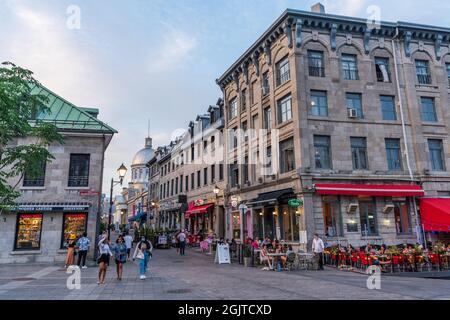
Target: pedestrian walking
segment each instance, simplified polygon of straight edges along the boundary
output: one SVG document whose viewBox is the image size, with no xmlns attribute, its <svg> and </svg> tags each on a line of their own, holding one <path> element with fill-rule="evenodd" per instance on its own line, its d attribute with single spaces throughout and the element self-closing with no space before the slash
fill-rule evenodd
<svg viewBox="0 0 450 320">
<path fill-rule="evenodd" d="M 126 247 L 127 255 L 127 260 L 129 261 L 130 259 L 131 251 L 133 244 L 133 237 L 127 233 L 124 238 L 125 243 Z"/>
<path fill-rule="evenodd" d="M 141 237 L 141 239 L 137 245 L 133 256 L 133 262 L 135 259 L 139 259 L 140 269 L 140 279 L 142 280 L 146 279 L 145 272 L 146 274 L 148 262 L 152 254 L 153 246 L 151 242 L 146 239 L 146 237 Z"/>
<path fill-rule="evenodd" d="M 74 265 L 75 248 L 76 244 L 75 241 L 74 241 L 69 238 L 67 238 L 67 253 L 65 263 L 65 268 L 67 268 L 72 265 Z"/>
<path fill-rule="evenodd" d="M 87 269 L 86 262 L 87 252 L 88 252 L 90 245 L 90 241 L 87 237 L 87 233 L 85 232 L 84 232 L 81 238 L 79 238 L 76 244 L 78 248 L 78 260 L 77 265 L 83 269 Z"/>
<path fill-rule="evenodd" d="M 103 235 L 105 236 L 99 241 L 98 246 L 100 257 L 99 257 L 97 262 L 99 266 L 98 279 L 97 285 L 103 284 L 106 276 L 106 272 L 109 265 L 111 255 L 112 257 L 113 255 L 112 251 L 111 253 L 110 243 L 109 239 L 107 235 Z"/>
<path fill-rule="evenodd" d="M 181 256 L 183 256 L 185 255 L 186 239 L 186 234 L 184 230 L 180 230 L 182 231 L 177 235 L 177 238 L 179 242 L 179 252 Z"/>
<path fill-rule="evenodd" d="M 118 238 L 117 237 L 116 243 L 114 247 L 114 253 L 116 266 L 117 278 L 120 282 L 122 280 L 123 268 L 123 264 L 125 264 L 127 260 L 127 247 L 125 243 L 124 237 L 120 234 Z"/>
<path fill-rule="evenodd" d="M 324 270 L 323 263 L 323 259 L 324 245 L 323 240 L 319 237 L 318 233 L 314 234 L 314 238 L 312 244 L 312 250 L 314 254 L 318 259 L 318 269 L 320 270 Z"/>
</svg>

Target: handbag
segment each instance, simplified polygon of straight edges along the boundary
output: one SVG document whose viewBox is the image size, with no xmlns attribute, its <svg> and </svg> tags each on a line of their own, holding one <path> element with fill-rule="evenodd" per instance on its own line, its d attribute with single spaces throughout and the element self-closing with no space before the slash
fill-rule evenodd
<svg viewBox="0 0 450 320">
<path fill-rule="evenodd" d="M 136 258 L 140 259 L 144 259 L 144 255 L 142 251 L 140 250 L 138 250 L 138 252 L 136 256 Z"/>
</svg>

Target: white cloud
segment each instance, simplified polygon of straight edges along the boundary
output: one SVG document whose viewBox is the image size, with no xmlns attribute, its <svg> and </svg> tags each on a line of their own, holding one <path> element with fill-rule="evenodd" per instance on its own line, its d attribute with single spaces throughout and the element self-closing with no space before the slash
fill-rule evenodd
<svg viewBox="0 0 450 320">
<path fill-rule="evenodd" d="M 150 54 L 149 67 L 149 72 L 154 73 L 167 72 L 178 66 L 185 64 L 191 53 L 197 45 L 197 40 L 196 38 L 178 30 L 170 30 L 164 37 L 161 45 L 154 44 L 156 51 Z"/>
</svg>

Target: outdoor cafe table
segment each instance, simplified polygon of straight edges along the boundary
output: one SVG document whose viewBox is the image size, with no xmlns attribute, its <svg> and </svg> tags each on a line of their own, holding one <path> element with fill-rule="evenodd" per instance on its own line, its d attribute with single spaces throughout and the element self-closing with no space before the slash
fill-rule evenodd
<svg viewBox="0 0 450 320">
<path fill-rule="evenodd" d="M 278 257 L 287 256 L 287 254 L 285 253 L 268 253 L 267 256 L 270 257 Z M 272 260 L 274 259 L 268 259 L 269 268 L 272 270 L 274 270 L 273 262 Z"/>
</svg>

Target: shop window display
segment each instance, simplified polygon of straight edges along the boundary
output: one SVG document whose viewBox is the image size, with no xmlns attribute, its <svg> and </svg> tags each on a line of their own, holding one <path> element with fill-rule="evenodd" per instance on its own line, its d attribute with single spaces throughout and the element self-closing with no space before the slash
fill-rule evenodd
<svg viewBox="0 0 450 320">
<path fill-rule="evenodd" d="M 43 214 L 19 214 L 18 217 L 16 236 L 15 246 L 15 250 L 40 250 L 40 245 L 42 226 Z"/>
<path fill-rule="evenodd" d="M 82 236 L 82 235 L 86 230 L 86 214 L 80 213 L 76 214 L 64 214 L 63 225 L 63 234 L 61 248 L 67 248 L 69 241 L 75 241 Z"/>
</svg>

